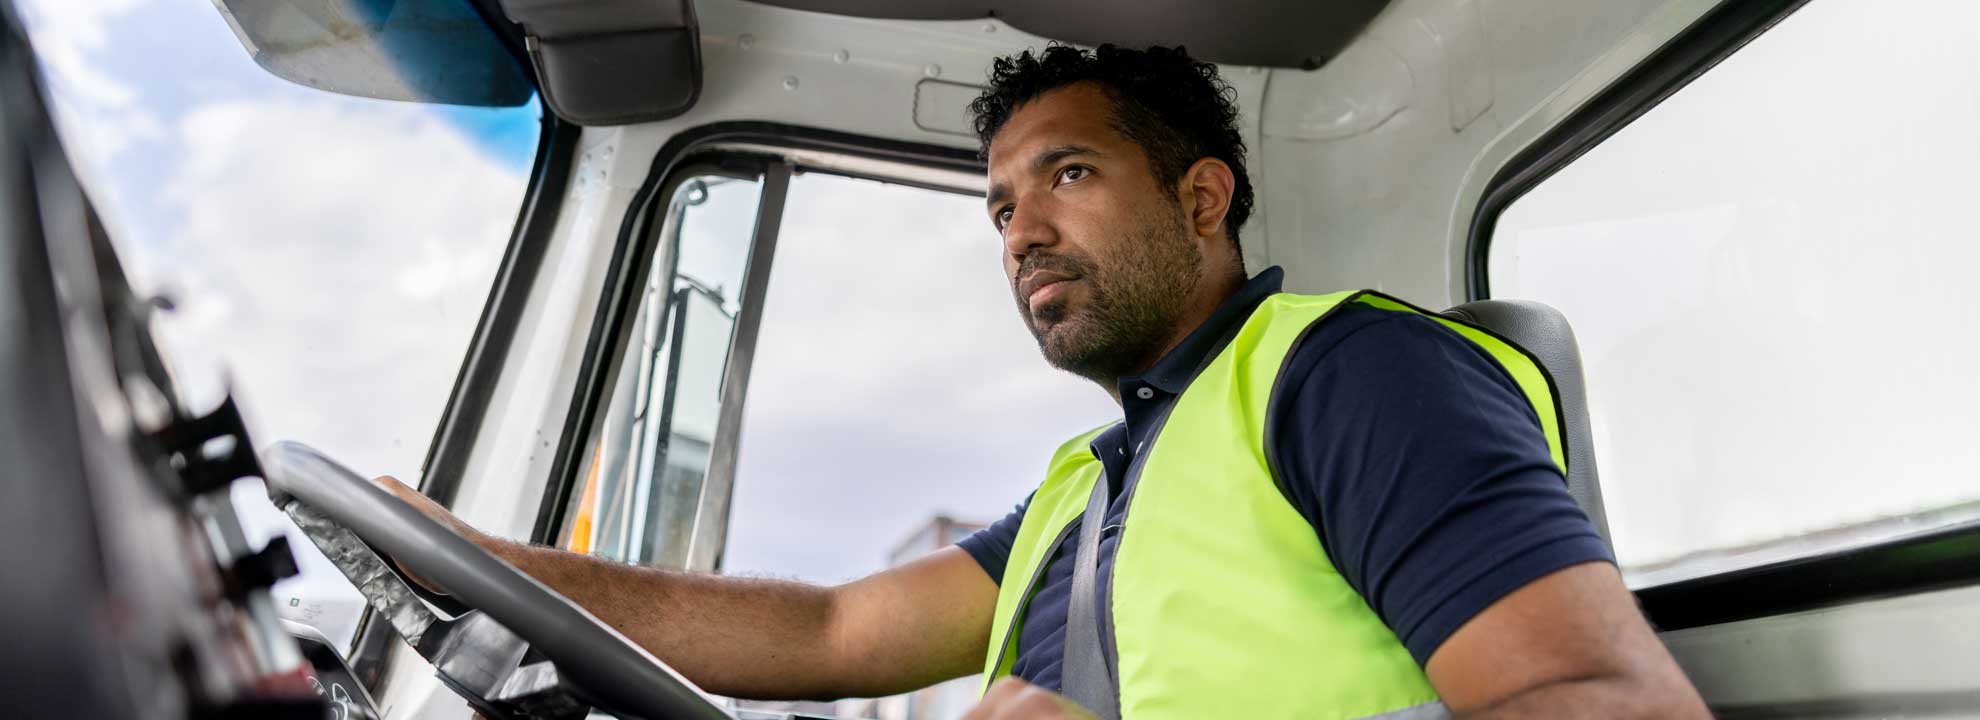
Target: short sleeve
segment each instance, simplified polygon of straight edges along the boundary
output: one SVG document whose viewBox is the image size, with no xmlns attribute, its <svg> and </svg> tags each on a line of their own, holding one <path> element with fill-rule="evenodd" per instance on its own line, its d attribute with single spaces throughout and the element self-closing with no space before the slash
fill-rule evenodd
<svg viewBox="0 0 1980 720">
<path fill-rule="evenodd" d="M 1434 320 L 1410 313 L 1345 307 L 1297 348 L 1291 357 L 1272 425 L 1277 470 L 1295 506 L 1311 521 L 1336 567 L 1422 664 L 1460 626 L 1505 595 L 1553 571 L 1584 562 L 1614 559 L 1589 520 L 1567 492 L 1564 478 L 1552 461 L 1537 417 L 1516 383 L 1490 355 Z"/>
<path fill-rule="evenodd" d="M 1025 500 L 1017 505 L 1009 514 L 988 526 L 960 540 L 957 544 L 978 563 L 994 582 L 1000 583 L 1021 524 L 1031 499 L 1028 495 Z"/>
</svg>

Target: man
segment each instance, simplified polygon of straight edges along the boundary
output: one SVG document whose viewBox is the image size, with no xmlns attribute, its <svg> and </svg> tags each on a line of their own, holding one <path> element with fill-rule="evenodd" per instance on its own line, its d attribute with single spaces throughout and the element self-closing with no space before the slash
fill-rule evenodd
<svg viewBox="0 0 1980 720">
<path fill-rule="evenodd" d="M 995 681 L 970 717 L 1706 717 L 1705 707 L 1636 609 L 1605 546 L 1565 490 L 1554 423 L 1533 408 L 1553 400 L 1529 360 L 1501 342 L 1473 336 L 1377 295 L 1298 296 L 1280 293 L 1276 267 L 1247 280 L 1237 240 L 1252 200 L 1231 93 L 1209 66 L 1177 50 L 1054 47 L 997 61 L 989 90 L 971 106 L 989 164 L 988 206 L 1020 313 L 1050 363 L 1094 381 L 1121 402 L 1124 421 L 1067 442 L 1055 456 L 1046 482 L 1010 516 L 959 544 L 902 567 L 834 588 L 636 568 L 481 536 L 411 490 L 385 479 L 393 491 L 579 603 L 712 692 L 745 697 L 816 698 L 893 694 L 984 669 Z"/>
</svg>

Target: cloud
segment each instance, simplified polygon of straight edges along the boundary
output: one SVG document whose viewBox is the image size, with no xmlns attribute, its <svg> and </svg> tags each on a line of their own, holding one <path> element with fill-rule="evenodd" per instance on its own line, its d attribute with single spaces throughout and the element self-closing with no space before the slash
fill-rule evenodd
<svg viewBox="0 0 1980 720">
<path fill-rule="evenodd" d="M 109 24 L 146 4 L 150 0 L 93 0 L 86 2 L 31 0 L 23 4 L 27 24 L 31 29 L 36 52 L 45 70 L 64 83 L 66 93 L 82 102 L 102 106 L 129 106 L 138 98 L 136 92 L 101 68 L 95 60 L 110 44 Z"/>
<path fill-rule="evenodd" d="M 361 471 L 415 478 L 502 255 L 527 178 L 500 164 L 428 107 L 327 98 L 221 102 L 198 107 L 179 120 L 175 135 L 182 156 L 158 197 L 168 214 L 182 219 L 152 243 L 122 245 L 138 286 L 174 295 L 179 310 L 161 317 L 158 330 L 196 408 L 217 402 L 229 377 L 258 442 L 299 438 Z M 329 611 L 316 622 L 332 638 L 342 637 L 354 615 L 355 592 L 302 538 L 292 538 L 307 572 L 276 590 L 279 596 L 300 595 Z M 265 538 L 287 524 L 252 492 L 236 492 L 252 529 Z"/>
<path fill-rule="evenodd" d="M 526 179 L 492 160 L 430 109 L 412 105 L 327 98 L 322 100 L 237 101 L 202 106 L 181 119 L 176 136 L 185 156 L 161 196 L 183 221 L 140 261 L 143 279 L 174 290 L 181 309 L 161 324 L 196 392 L 215 399 L 226 367 L 265 441 L 285 436 L 306 440 L 365 470 L 415 474 L 500 260 Z"/>
<path fill-rule="evenodd" d="M 38 59 L 46 77 L 55 90 L 52 109 L 76 152 L 86 157 L 92 166 L 111 162 L 138 141 L 161 138 L 166 129 L 156 114 L 139 104 L 139 91 L 106 68 L 108 56 L 116 50 L 111 26 L 152 0 L 92 0 L 88 2 L 30 0 L 22 5 Z"/>
</svg>

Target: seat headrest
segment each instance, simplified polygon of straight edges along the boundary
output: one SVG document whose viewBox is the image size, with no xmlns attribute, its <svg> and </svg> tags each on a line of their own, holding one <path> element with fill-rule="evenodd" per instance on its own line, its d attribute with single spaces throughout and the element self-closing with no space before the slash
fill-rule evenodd
<svg viewBox="0 0 1980 720">
<path fill-rule="evenodd" d="M 1609 538 L 1593 447 L 1581 361 L 1573 329 L 1564 315 L 1548 305 L 1528 300 L 1489 299 L 1462 304 L 1446 310 L 1443 314 L 1490 331 L 1526 350 L 1536 359 L 1552 378 L 1561 406 L 1563 422 L 1563 449 L 1567 458 L 1569 492 L 1589 516 L 1606 542 Z"/>
</svg>

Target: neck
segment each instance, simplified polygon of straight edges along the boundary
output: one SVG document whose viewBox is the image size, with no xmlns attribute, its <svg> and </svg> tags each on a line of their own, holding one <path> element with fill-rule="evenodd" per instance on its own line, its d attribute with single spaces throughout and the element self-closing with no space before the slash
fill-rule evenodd
<svg viewBox="0 0 1980 720">
<path fill-rule="evenodd" d="M 1208 279 L 1198 284 L 1188 300 L 1186 307 L 1157 348 L 1125 372 L 1113 377 L 1089 377 L 1112 397 L 1117 405 L 1121 404 L 1118 387 L 1120 378 L 1145 374 L 1178 346 L 1196 329 L 1206 322 L 1222 304 L 1238 291 L 1247 278 L 1241 273 L 1219 279 Z"/>
</svg>

